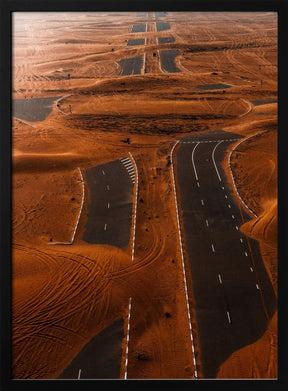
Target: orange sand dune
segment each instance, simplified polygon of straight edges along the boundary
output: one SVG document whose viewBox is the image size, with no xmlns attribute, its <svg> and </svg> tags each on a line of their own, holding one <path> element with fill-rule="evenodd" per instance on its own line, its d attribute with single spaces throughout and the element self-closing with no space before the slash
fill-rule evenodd
<svg viewBox="0 0 288 391">
<path fill-rule="evenodd" d="M 41 172 L 55 170 L 68 170 L 84 162 L 86 158 L 77 154 L 68 152 L 63 153 L 53 154 L 49 154 L 17 153 L 13 158 L 13 169 L 15 173 L 22 172 Z"/>
<path fill-rule="evenodd" d="M 13 31 L 13 98 L 60 96 L 72 95 L 60 101 L 61 114 L 54 104 L 52 112 L 44 121 L 35 123 L 35 128 L 13 120 L 12 226 L 13 230 L 13 378 L 30 379 L 55 379 L 90 339 L 122 316 L 127 330 L 128 302 L 132 296 L 132 312 L 129 347 L 129 377 L 137 379 L 191 379 L 195 377 L 187 313 L 169 154 L 176 139 L 193 132 L 222 129 L 247 136 L 264 131 L 263 135 L 242 143 L 233 154 L 232 165 L 239 192 L 247 204 L 259 216 L 240 227 L 244 233 L 259 240 L 262 256 L 277 293 L 277 103 L 254 106 L 251 101 L 277 98 L 277 13 L 166 13 L 172 29 L 156 33 L 154 13 L 143 19 L 131 13 L 105 13 L 84 15 L 79 13 L 17 14 Z M 139 186 L 134 263 L 131 259 L 132 234 L 129 246 L 123 250 L 108 246 L 91 245 L 82 241 L 88 204 L 90 197 L 86 184 L 84 204 L 73 245 L 48 245 L 52 242 L 70 242 L 75 227 L 83 195 L 78 166 L 85 177 L 85 169 L 127 156 L 131 151 L 139 170 Z M 217 378 L 273 378 L 277 376 L 277 319 L 274 315 L 264 336 L 255 343 L 235 352 L 220 368 Z M 146 74 L 120 77 L 117 61 L 146 52 Z M 156 50 L 166 48 L 179 49 L 179 55 L 176 62 L 181 70 L 179 74 L 162 74 Z M 148 23 L 147 45 L 133 48 L 126 46 L 134 23 Z M 193 297 L 189 296 L 198 374 L 202 378 Z M 229 90 L 195 90 L 198 84 L 232 84 Z M 156 36 L 175 36 L 174 44 L 158 45 Z M 126 337 L 124 338 L 122 364 L 120 378 L 124 377 Z M 188 290 L 192 293 L 193 276 L 187 275 Z M 223 166 L 230 178 L 226 159 Z"/>
</svg>

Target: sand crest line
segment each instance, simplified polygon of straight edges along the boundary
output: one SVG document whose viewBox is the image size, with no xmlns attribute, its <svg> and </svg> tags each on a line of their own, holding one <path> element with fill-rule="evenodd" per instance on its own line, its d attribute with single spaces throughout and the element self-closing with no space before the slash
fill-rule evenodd
<svg viewBox="0 0 288 391">
<path fill-rule="evenodd" d="M 84 182 L 83 176 L 80 168 L 78 166 L 78 170 L 80 175 L 82 186 L 82 199 L 80 208 L 76 225 L 75 226 L 71 241 L 69 242 L 50 242 L 47 244 L 54 245 L 72 245 L 74 241 L 75 236 L 78 225 L 82 211 L 84 202 L 85 195 L 85 191 Z"/>
<path fill-rule="evenodd" d="M 62 100 L 71 96 L 73 95 L 71 94 L 67 94 L 69 95 L 66 95 L 60 98 L 56 101 L 56 107 L 58 111 L 65 115 L 67 115 L 69 114 L 63 111 L 58 107 L 58 103 Z"/>
<path fill-rule="evenodd" d="M 188 69 L 181 63 L 181 59 L 179 58 L 178 57 L 177 61 L 181 68 L 183 68 L 186 72 L 193 73 L 194 73 L 194 72 Z"/>
<path fill-rule="evenodd" d="M 31 124 L 32 123 L 29 123 L 16 117 L 15 116 L 15 120 L 19 121 L 19 122 L 27 125 L 31 127 L 36 128 L 36 126 Z"/>
<path fill-rule="evenodd" d="M 246 115 L 251 112 L 252 108 L 253 108 L 252 103 L 245 99 L 242 98 L 240 99 L 249 105 L 249 107 L 248 111 L 247 111 L 244 113 L 238 116 L 240 117 L 240 118 Z"/>
<path fill-rule="evenodd" d="M 175 179 L 173 163 L 173 153 L 176 146 L 179 142 L 179 140 L 177 140 L 171 150 L 170 156 L 171 164 L 172 175 L 174 194 L 175 204 L 177 219 L 178 231 L 180 246 L 182 264 L 184 283 L 187 308 L 188 315 L 188 319 L 190 331 L 190 336 L 192 348 L 193 361 L 194 367 L 194 374 L 196 379 L 198 379 L 197 368 L 195 354 L 194 340 L 193 335 L 191 322 L 190 311 L 189 301 L 188 294 L 186 276 L 183 250 L 181 233 L 179 216 L 178 209 L 178 205 L 176 191 Z"/>
<path fill-rule="evenodd" d="M 235 190 L 238 197 L 247 210 L 251 213 L 257 218 L 258 217 L 256 213 L 251 210 L 244 201 L 240 195 L 236 185 L 232 169 L 231 164 L 231 158 L 232 154 L 239 145 L 249 139 L 253 137 L 255 137 L 266 132 L 268 132 L 268 130 L 264 130 L 266 131 L 259 132 L 243 139 L 236 144 L 230 152 L 228 158 L 228 164 L 234 187 Z"/>
<path fill-rule="evenodd" d="M 107 77 L 110 77 L 111 76 L 119 69 L 120 65 L 115 61 L 113 62 L 116 64 L 116 68 L 109 74 L 105 76 Z"/>
</svg>

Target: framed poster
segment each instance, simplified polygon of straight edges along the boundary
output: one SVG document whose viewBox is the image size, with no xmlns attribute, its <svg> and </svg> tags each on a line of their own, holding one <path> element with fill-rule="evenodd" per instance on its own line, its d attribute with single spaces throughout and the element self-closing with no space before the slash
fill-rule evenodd
<svg viewBox="0 0 288 391">
<path fill-rule="evenodd" d="M 3 241 L 3 312 L 2 389 L 40 388 L 77 389 L 141 386 L 148 380 L 159 386 L 169 381 L 173 386 L 231 389 L 231 382 L 239 387 L 284 389 L 285 380 L 280 374 L 278 330 L 279 283 L 279 266 L 278 203 L 278 137 L 278 60 L 286 9 L 283 2 L 207 2 L 167 4 L 155 3 L 96 4 L 92 2 L 32 2 L 24 4 L 8 0 L 2 8 L 2 31 L 12 33 L 3 46 L 7 57 L 2 61 L 12 78 L 3 77 L 3 104 L 5 132 L 3 147 L 4 172 L 3 219 L 2 237 Z"/>
</svg>

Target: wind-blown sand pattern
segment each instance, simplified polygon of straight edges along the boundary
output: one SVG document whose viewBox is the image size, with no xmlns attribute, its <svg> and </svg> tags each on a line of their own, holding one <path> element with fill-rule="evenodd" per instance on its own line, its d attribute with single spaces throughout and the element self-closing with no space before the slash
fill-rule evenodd
<svg viewBox="0 0 288 391">
<path fill-rule="evenodd" d="M 123 318 L 122 358 L 114 367 L 120 368 L 119 379 L 189 379 L 202 378 L 201 349 L 194 310 L 193 275 L 186 269 L 189 306 L 186 300 L 180 242 L 177 216 L 174 191 L 179 192 L 176 179 L 174 188 L 170 155 L 176 141 L 187 135 L 219 129 L 244 137 L 244 141 L 234 149 L 237 139 L 229 145 L 222 165 L 232 192 L 241 205 L 235 186 L 245 204 L 257 215 L 240 227 L 242 235 L 258 240 L 264 265 L 277 296 L 277 14 L 272 12 L 174 13 L 170 12 L 120 13 L 17 13 L 13 14 L 13 99 L 16 107 L 19 102 L 30 102 L 13 119 L 12 137 L 13 145 L 12 158 L 13 298 L 12 317 L 13 379 L 57 379 L 93 338 L 106 330 L 118 320 Z M 137 175 L 137 188 L 133 182 L 133 216 L 129 244 L 125 247 L 88 243 L 83 239 L 91 198 L 84 171 L 128 156 L 133 155 L 133 165 Z M 277 310 L 265 332 L 257 341 L 234 352 L 219 367 L 216 378 L 277 378 Z M 160 50 L 170 50 L 177 54 L 175 63 L 179 72 L 162 73 Z M 125 59 L 141 57 L 141 71 Z M 75 231 L 73 244 L 49 246 L 51 242 L 69 242 Z M 50 104 L 36 113 L 42 98 Z M 79 169 L 83 172 L 85 196 L 82 206 L 83 189 Z M 183 241 L 184 263 L 187 267 L 186 247 Z M 127 45 L 128 40 L 137 40 L 137 45 Z M 173 164 L 176 174 L 177 162 L 174 153 Z M 191 329 L 193 333 L 193 355 L 191 348 Z M 77 376 L 86 372 L 80 367 Z M 134 25 L 146 25 L 138 30 Z M 190 311 L 189 325 L 187 307 Z"/>
</svg>

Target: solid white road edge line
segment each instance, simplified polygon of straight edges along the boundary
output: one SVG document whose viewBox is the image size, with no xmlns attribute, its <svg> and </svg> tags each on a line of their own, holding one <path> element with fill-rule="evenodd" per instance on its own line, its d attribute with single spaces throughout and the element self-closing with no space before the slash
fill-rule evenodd
<svg viewBox="0 0 288 391">
<path fill-rule="evenodd" d="M 195 355 L 194 340 L 193 336 L 192 329 L 190 314 L 190 310 L 188 296 L 185 267 L 184 260 L 182 241 L 181 235 L 180 224 L 178 209 L 178 205 L 176 191 L 175 178 L 174 174 L 173 159 L 173 153 L 176 146 L 179 142 L 179 140 L 177 140 L 171 150 L 170 156 L 172 175 L 173 184 L 174 192 L 175 205 L 177 218 L 178 230 L 179 239 L 181 255 L 183 274 L 185 289 L 186 300 L 188 316 L 189 327 L 190 329 L 190 335 L 192 347 L 192 351 L 194 367 L 194 374 L 196 379 L 198 378 L 196 360 Z"/>
<path fill-rule="evenodd" d="M 191 157 L 193 167 L 196 179 L 198 182 L 198 178 L 196 169 L 194 161 L 194 156 L 195 150 L 199 144 L 198 142 L 193 149 Z"/>
<path fill-rule="evenodd" d="M 218 146 L 219 145 L 225 140 L 222 140 L 218 142 L 214 148 L 212 152 L 212 158 L 216 172 L 218 176 L 219 180 L 220 182 L 221 180 L 221 178 L 216 165 L 215 158 L 215 151 Z"/>
</svg>

